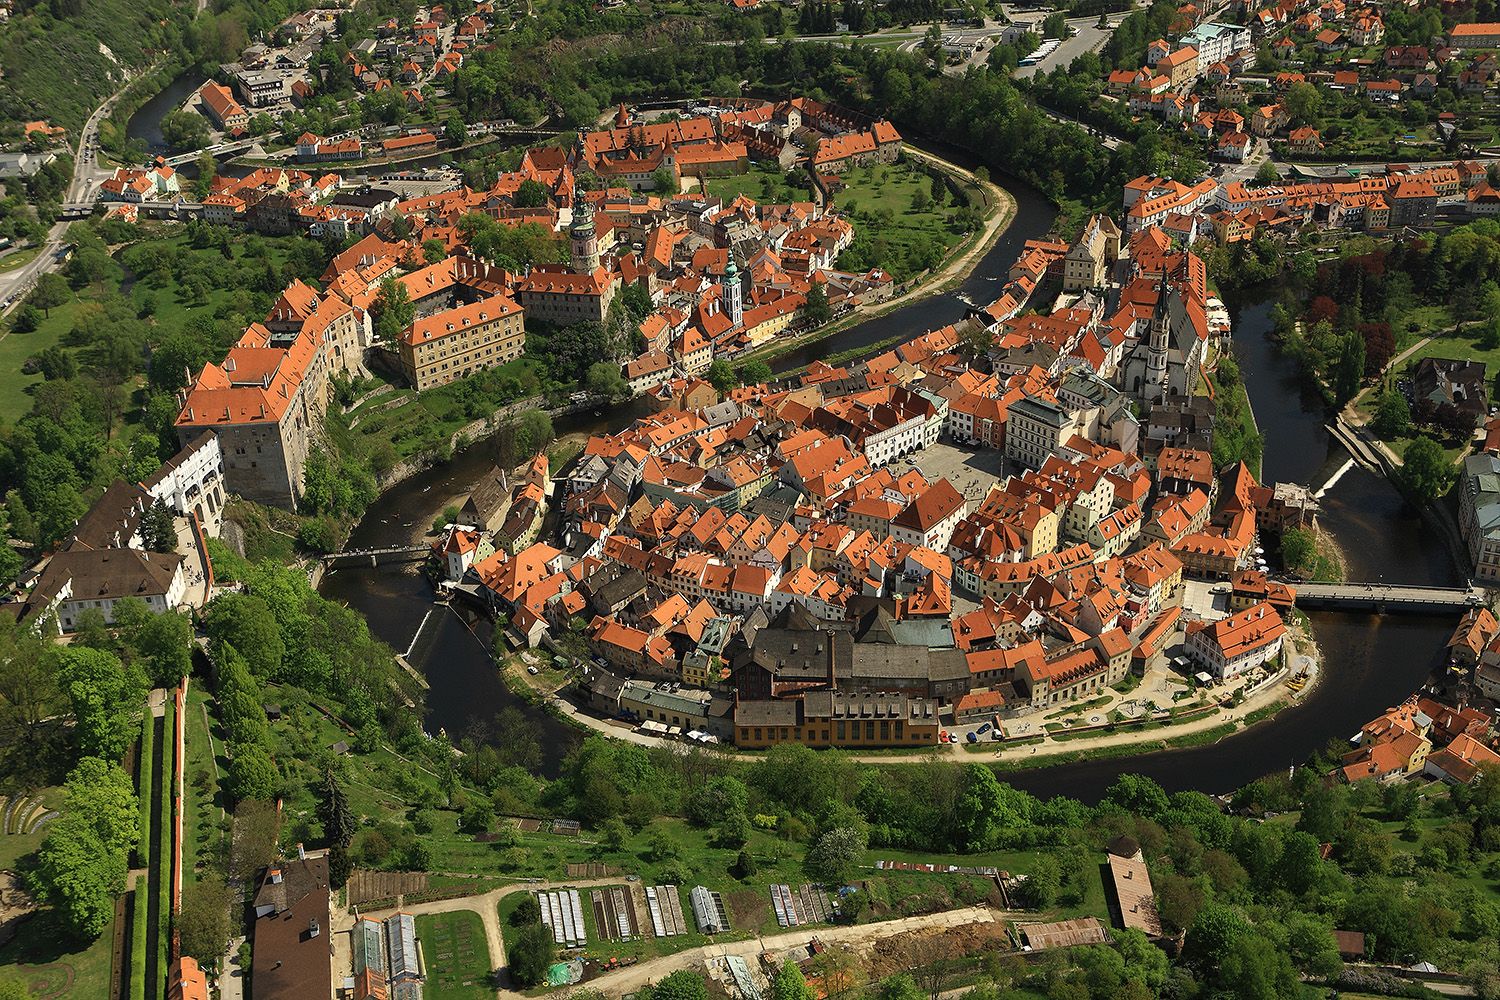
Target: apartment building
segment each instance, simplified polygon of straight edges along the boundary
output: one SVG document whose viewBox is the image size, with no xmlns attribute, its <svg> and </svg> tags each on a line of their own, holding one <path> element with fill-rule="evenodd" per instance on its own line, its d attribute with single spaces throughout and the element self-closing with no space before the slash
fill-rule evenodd
<svg viewBox="0 0 1500 1000">
<path fill-rule="evenodd" d="M 525 342 L 523 309 L 509 296 L 493 296 L 418 319 L 400 335 L 398 349 L 403 375 L 418 392 L 443 385 L 481 370 L 504 364 L 521 356 Z"/>
</svg>

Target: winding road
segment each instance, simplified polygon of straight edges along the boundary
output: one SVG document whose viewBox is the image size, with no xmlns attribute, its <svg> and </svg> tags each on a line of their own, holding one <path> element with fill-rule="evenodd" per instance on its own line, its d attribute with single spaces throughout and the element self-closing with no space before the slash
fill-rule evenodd
<svg viewBox="0 0 1500 1000">
<path fill-rule="evenodd" d="M 74 151 L 74 169 L 73 178 L 63 201 L 68 203 L 91 202 L 96 187 L 113 172 L 98 166 L 98 131 L 100 123 L 137 75 L 128 74 L 120 88 L 96 108 L 83 127 Z M 42 274 L 54 269 L 60 264 L 57 255 L 64 245 L 68 221 L 60 221 L 52 226 L 37 256 L 12 272 L 0 273 L 0 319 L 12 311 L 35 284 Z M 144 72 L 154 71 L 154 66 Z"/>
</svg>

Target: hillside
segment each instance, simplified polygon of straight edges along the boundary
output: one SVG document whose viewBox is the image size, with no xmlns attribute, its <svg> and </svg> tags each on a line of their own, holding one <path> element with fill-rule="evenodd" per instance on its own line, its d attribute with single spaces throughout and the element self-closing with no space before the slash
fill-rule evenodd
<svg viewBox="0 0 1500 1000">
<path fill-rule="evenodd" d="M 0 120 L 15 124 L 41 118 L 67 127 L 73 135 L 100 101 L 119 87 L 126 71 L 147 66 L 162 52 L 172 50 L 181 42 L 182 5 L 171 0 L 57 0 L 21 11 L 0 32 Z"/>
</svg>

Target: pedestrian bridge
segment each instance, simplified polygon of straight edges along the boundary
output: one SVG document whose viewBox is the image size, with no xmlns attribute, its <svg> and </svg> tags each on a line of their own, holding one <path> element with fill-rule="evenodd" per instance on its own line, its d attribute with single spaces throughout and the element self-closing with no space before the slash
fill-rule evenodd
<svg viewBox="0 0 1500 1000">
<path fill-rule="evenodd" d="M 1335 610 L 1378 613 L 1425 613 L 1460 612 L 1486 603 L 1484 589 L 1477 587 L 1436 587 L 1373 583 L 1307 583 L 1296 585 L 1296 605 L 1302 609 Z"/>
<path fill-rule="evenodd" d="M 326 555 L 322 557 L 325 568 L 330 569 L 358 567 L 376 567 L 389 564 L 419 562 L 424 560 L 431 551 L 431 547 L 424 545 L 416 545 L 352 550 Z"/>
</svg>

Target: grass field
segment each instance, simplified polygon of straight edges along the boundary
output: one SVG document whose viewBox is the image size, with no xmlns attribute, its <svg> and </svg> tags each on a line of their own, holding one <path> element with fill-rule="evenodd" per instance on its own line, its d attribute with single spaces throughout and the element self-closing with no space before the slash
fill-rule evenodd
<svg viewBox="0 0 1500 1000">
<path fill-rule="evenodd" d="M 186 766 L 183 809 L 184 821 L 183 874 L 184 884 L 197 881 L 199 865 L 206 865 L 209 857 L 216 849 L 228 826 L 219 799 L 219 773 L 213 752 L 219 745 L 215 739 L 212 749 L 209 729 L 203 713 L 211 700 L 203 684 L 195 683 L 190 687 L 185 709 Z"/>
<path fill-rule="evenodd" d="M 494 996 L 487 944 L 480 917 L 471 911 L 416 916 L 416 930 L 428 975 L 424 989 L 424 996 L 436 1000 L 477 1000 Z"/>
<path fill-rule="evenodd" d="M 0 968 L 29 987 L 34 1000 L 61 1000 L 78 997 L 107 997 L 110 988 L 112 932 L 109 928 L 93 943 L 79 945 L 47 910 L 21 925 L 15 938 L 0 949 Z"/>
<path fill-rule="evenodd" d="M 924 171 L 912 169 L 908 164 L 885 165 L 876 164 L 852 169 L 840 177 L 846 187 L 833 196 L 834 207 L 850 219 L 856 229 L 856 258 L 839 266 L 881 266 L 900 276 L 923 269 L 910 261 L 914 249 L 930 240 L 945 254 L 964 237 L 951 223 L 961 202 L 946 194 L 944 206 L 931 203 L 931 179 Z M 706 187 L 709 194 L 728 199 L 742 193 L 761 203 L 783 203 L 808 200 L 812 197 L 806 189 L 789 187 L 780 171 L 758 167 L 742 175 L 711 179 Z M 926 204 L 920 211 L 913 207 L 922 191 Z"/>
<path fill-rule="evenodd" d="M 32 260 L 40 253 L 42 247 L 33 247 L 13 252 L 0 258 L 0 273 L 7 272 L 18 268 Z"/>
<path fill-rule="evenodd" d="M 75 299 L 51 310 L 34 332 L 22 333 L 13 331 L 6 333 L 0 341 L 0 418 L 13 421 L 31 410 L 31 389 L 43 380 L 41 374 L 24 374 L 21 369 L 26 359 L 60 343 L 86 305 L 82 300 Z"/>
</svg>

